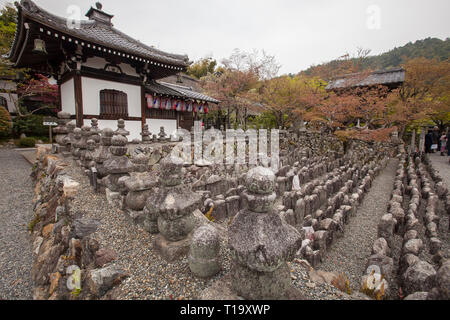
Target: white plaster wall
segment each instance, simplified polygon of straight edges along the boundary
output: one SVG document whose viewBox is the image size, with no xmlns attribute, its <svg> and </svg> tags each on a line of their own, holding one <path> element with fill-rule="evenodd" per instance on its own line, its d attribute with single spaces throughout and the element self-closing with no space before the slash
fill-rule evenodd
<svg viewBox="0 0 450 320">
<path fill-rule="evenodd" d="M 86 62 L 82 64 L 84 66 L 97 69 L 101 69 L 103 70 L 105 66 L 105 65 L 109 63 L 103 58 L 99 57 L 91 57 L 93 58 L 88 58 Z M 127 64 L 123 63 L 117 65 L 121 68 L 122 72 L 128 75 L 135 76 L 139 76 L 133 67 Z"/>
<path fill-rule="evenodd" d="M 130 132 L 130 136 L 127 136 L 129 142 L 133 141 L 132 140 L 137 138 L 137 139 L 141 140 L 141 137 L 140 133 L 142 132 L 141 121 L 125 121 L 125 129 Z M 110 128 L 114 131 L 117 130 L 117 120 L 98 120 L 98 125 L 100 129 Z M 85 119 L 84 122 L 86 125 L 90 125 L 90 120 Z"/>
<path fill-rule="evenodd" d="M 66 82 L 62 84 L 61 85 L 61 95 L 62 111 L 70 113 L 71 115 L 75 115 L 76 114 L 75 107 L 75 98 L 74 85 L 74 81 L 75 80 L 71 79 Z"/>
<path fill-rule="evenodd" d="M 7 105 L 7 110 L 11 113 L 16 113 L 16 106 L 18 99 L 18 98 L 17 94 L 7 93 L 0 93 L 0 96 L 6 99 Z"/>
<path fill-rule="evenodd" d="M 153 134 L 158 134 L 160 131 L 160 127 L 163 126 L 166 134 L 170 135 L 176 133 L 177 127 L 177 121 L 175 120 L 155 119 L 146 119 L 146 124 L 148 124 L 149 130 L 153 136 Z"/>
<path fill-rule="evenodd" d="M 130 117 L 141 117 L 141 87 L 122 83 L 82 77 L 83 112 L 83 113 L 86 115 L 99 115 L 100 111 L 100 91 L 104 89 L 112 89 L 121 91 L 127 93 L 128 105 L 128 113 Z"/>
</svg>

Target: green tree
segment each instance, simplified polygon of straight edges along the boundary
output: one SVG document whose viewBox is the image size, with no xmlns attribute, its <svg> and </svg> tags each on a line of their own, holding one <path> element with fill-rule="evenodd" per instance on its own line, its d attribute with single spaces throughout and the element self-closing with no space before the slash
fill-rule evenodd
<svg viewBox="0 0 450 320">
<path fill-rule="evenodd" d="M 187 71 L 187 74 L 196 78 L 199 79 L 209 74 L 213 74 L 216 70 L 217 62 L 210 57 L 206 58 L 204 58 L 196 62 L 189 67 Z"/>
</svg>

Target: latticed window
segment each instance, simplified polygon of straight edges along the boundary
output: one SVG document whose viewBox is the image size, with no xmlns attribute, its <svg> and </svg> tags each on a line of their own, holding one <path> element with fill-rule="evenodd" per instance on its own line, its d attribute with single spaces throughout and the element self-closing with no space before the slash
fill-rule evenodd
<svg viewBox="0 0 450 320">
<path fill-rule="evenodd" d="M 127 94 L 121 91 L 115 90 L 106 89 L 100 91 L 100 115 L 105 116 L 118 117 L 116 116 L 123 117 L 128 117 L 128 109 Z"/>
</svg>

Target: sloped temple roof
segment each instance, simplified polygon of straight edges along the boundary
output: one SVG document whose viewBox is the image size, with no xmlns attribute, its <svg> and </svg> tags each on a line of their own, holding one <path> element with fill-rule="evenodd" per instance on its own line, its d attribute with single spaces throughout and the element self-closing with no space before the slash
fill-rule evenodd
<svg viewBox="0 0 450 320">
<path fill-rule="evenodd" d="M 111 22 L 112 16 L 98 9 L 91 8 L 87 14 L 90 20 L 80 20 L 78 26 L 72 27 L 73 23 L 65 18 L 57 16 L 41 8 L 30 0 L 22 0 L 20 3 L 16 2 L 19 15 L 18 24 L 14 41 L 8 58 L 12 60 L 17 66 L 21 66 L 21 53 L 26 37 L 29 26 L 25 26 L 23 31 L 25 22 L 34 22 L 38 24 L 52 29 L 65 35 L 74 37 L 74 41 L 81 42 L 85 41 L 91 45 L 103 46 L 107 49 L 120 50 L 117 54 L 153 64 L 166 64 L 171 69 L 182 71 L 189 65 L 188 55 L 171 54 L 146 45 L 134 39 L 114 28 Z"/>
<path fill-rule="evenodd" d="M 335 78 L 331 80 L 325 89 L 330 90 L 342 89 L 354 87 L 374 86 L 379 85 L 383 85 L 394 86 L 399 85 L 405 81 L 405 70 L 401 68 L 396 69 L 377 71 L 368 74 L 362 73 L 358 73 L 346 75 Z"/>
<path fill-rule="evenodd" d="M 167 96 L 189 100 L 197 100 L 212 103 L 218 104 L 220 101 L 217 100 L 208 96 L 195 91 L 191 88 L 172 84 L 163 82 L 158 82 L 154 81 L 147 84 L 146 87 L 146 92 L 149 93 L 158 95 Z"/>
<path fill-rule="evenodd" d="M 72 27 L 68 19 L 56 16 L 39 7 L 30 0 L 23 0 L 19 3 L 15 3 L 18 9 L 18 21 L 14 41 L 8 57 L 13 63 L 15 67 L 29 67 L 39 70 L 53 63 L 52 67 L 54 71 L 63 60 L 68 59 L 65 50 L 75 51 L 81 47 L 84 56 L 108 56 L 114 60 L 118 59 L 135 67 L 140 70 L 149 70 L 145 73 L 147 78 L 145 85 L 149 93 L 174 97 L 189 100 L 199 100 L 203 102 L 220 103 L 215 99 L 194 91 L 192 88 L 179 86 L 166 83 L 158 83 L 154 80 L 176 75 L 186 70 L 190 63 L 187 55 L 171 54 L 146 45 L 126 35 L 113 27 L 111 20 L 113 16 L 101 10 L 101 5 L 97 3 L 97 9 L 91 7 L 86 16 L 90 19 L 77 21 L 80 25 Z M 38 37 L 46 42 L 46 55 L 33 54 L 34 42 Z M 80 68 L 86 72 L 97 73 L 105 71 L 84 67 Z"/>
</svg>

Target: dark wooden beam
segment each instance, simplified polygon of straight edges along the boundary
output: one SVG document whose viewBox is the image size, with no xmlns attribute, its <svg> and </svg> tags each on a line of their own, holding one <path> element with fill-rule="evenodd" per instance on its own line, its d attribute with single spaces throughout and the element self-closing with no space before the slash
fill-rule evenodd
<svg viewBox="0 0 450 320">
<path fill-rule="evenodd" d="M 78 127 L 82 127 L 84 123 L 83 118 L 83 107 L 82 90 L 82 86 L 81 75 L 77 72 L 74 76 L 74 83 L 75 101 L 76 121 L 77 128 Z"/>
<path fill-rule="evenodd" d="M 147 103 L 145 93 L 145 85 L 143 84 L 142 83 L 141 88 L 141 126 L 143 131 L 143 128 L 146 123 L 146 113 Z"/>
</svg>

